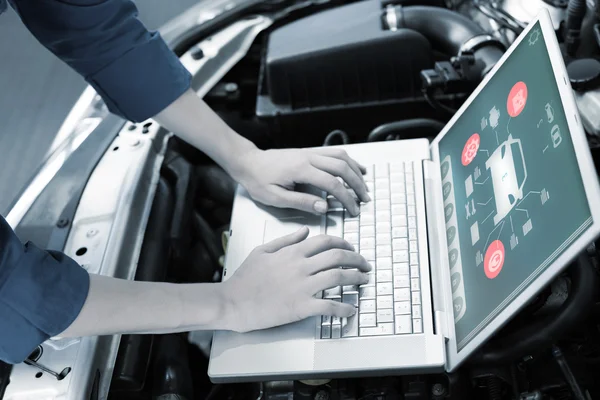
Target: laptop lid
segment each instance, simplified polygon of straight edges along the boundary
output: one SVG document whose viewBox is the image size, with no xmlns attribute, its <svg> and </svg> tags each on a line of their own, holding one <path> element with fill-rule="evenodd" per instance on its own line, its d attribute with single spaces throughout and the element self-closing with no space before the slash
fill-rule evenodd
<svg viewBox="0 0 600 400">
<path fill-rule="evenodd" d="M 454 309 L 448 319 L 448 340 L 447 369 L 453 370 L 498 330 L 576 257 L 600 233 L 600 208 L 590 206 L 600 201 L 598 180 L 556 37 L 547 11 L 543 11 L 524 31 L 434 141 L 431 148 L 433 160 L 440 166 L 449 270 L 446 281 L 451 289 L 446 296 L 446 304 Z"/>
</svg>

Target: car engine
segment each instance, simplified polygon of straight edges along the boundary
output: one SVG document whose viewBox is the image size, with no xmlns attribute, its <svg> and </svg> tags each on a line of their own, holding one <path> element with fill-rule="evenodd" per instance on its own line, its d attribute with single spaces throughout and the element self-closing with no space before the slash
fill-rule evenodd
<svg viewBox="0 0 600 400">
<path fill-rule="evenodd" d="M 257 35 L 245 54 L 203 97 L 232 128 L 263 148 L 308 147 L 436 136 L 540 9 L 548 8 L 558 37 L 596 166 L 600 166 L 600 58 L 600 2 L 581 0 L 313 0 L 302 1 L 272 0 L 237 18 L 253 18 L 258 14 L 270 16 L 275 22 Z M 600 255 L 594 243 L 571 266 L 455 373 L 305 381 L 295 380 L 231 384 L 212 384 L 206 375 L 211 334 L 193 333 L 170 335 L 123 335 L 112 376 L 109 399 L 174 399 L 331 400 L 458 399 L 523 400 L 600 398 L 600 385 L 596 376 L 600 363 L 600 278 L 598 274 Z M 136 280 L 179 282 L 213 282 L 220 281 L 236 184 L 204 155 L 177 139 L 172 139 L 167 152 L 141 253 Z M 188 49 L 193 59 L 203 59 L 201 48 Z"/>
<path fill-rule="evenodd" d="M 596 156 L 600 132 L 600 62 L 600 6 L 593 2 L 558 0 L 380 0 L 352 2 L 319 1 L 296 4 L 290 9 L 272 6 L 275 23 L 257 36 L 246 54 L 204 97 L 228 124 L 263 148 L 304 147 L 423 137 L 433 138 L 541 8 L 548 8 L 564 53 L 589 142 Z M 304 399 L 309 400 L 362 399 L 584 399 L 600 397 L 600 388 L 593 372 L 600 363 L 598 251 L 593 246 L 473 357 L 455 373 L 314 381 L 283 381 L 212 385 L 206 375 L 211 335 L 197 334 L 123 338 L 109 396 L 114 399 L 178 398 L 193 399 Z M 151 220 L 158 226 L 167 214 L 164 210 L 175 210 L 170 240 L 162 245 L 172 248 L 163 254 L 170 270 L 159 278 L 182 282 L 214 281 L 220 278 L 235 184 L 217 167 L 182 142 L 173 141 L 164 168 L 164 197 L 159 194 Z M 167 195 L 169 184 L 175 195 Z"/>
</svg>

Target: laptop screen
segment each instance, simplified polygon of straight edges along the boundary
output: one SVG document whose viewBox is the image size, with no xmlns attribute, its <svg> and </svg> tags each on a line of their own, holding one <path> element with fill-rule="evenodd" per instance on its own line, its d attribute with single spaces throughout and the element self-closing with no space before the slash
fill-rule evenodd
<svg viewBox="0 0 600 400">
<path fill-rule="evenodd" d="M 547 49 L 538 22 L 447 133 L 439 143 L 444 204 L 453 300 L 456 337 L 459 351 L 471 341 L 478 333 L 530 284 L 593 222 L 572 142 Z"/>
</svg>

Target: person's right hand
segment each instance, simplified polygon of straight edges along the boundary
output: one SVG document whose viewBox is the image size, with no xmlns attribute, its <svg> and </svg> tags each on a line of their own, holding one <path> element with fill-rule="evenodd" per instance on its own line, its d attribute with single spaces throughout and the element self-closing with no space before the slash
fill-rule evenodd
<svg viewBox="0 0 600 400">
<path fill-rule="evenodd" d="M 340 317 L 348 317 L 357 313 L 356 306 L 331 300 L 320 299 L 316 295 L 326 289 L 343 285 L 360 285 L 368 282 L 367 272 L 373 269 L 364 258 L 353 249 L 352 245 L 340 238 L 324 235 L 307 238 L 309 230 L 305 227 L 296 232 L 272 241 L 256 248 L 230 278 L 222 283 L 225 297 L 228 329 L 238 332 L 245 332 L 273 327 L 298 321 L 312 316 L 325 315 Z"/>
</svg>

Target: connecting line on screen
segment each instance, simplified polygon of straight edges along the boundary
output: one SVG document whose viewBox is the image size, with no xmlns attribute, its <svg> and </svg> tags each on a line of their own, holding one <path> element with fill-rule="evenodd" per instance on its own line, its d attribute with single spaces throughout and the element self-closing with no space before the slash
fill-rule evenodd
<svg viewBox="0 0 600 400">
<path fill-rule="evenodd" d="M 509 216 L 511 226 L 511 230 L 514 235 L 514 228 L 512 218 L 512 216 Z"/>
<path fill-rule="evenodd" d="M 509 128 L 510 123 L 512 119 L 512 117 L 510 117 L 508 121 L 507 126 L 506 128 L 509 135 L 511 134 Z"/>
<path fill-rule="evenodd" d="M 479 182 L 475 181 L 474 183 L 477 185 L 482 185 L 486 183 L 489 179 L 489 175 L 483 182 Z M 489 203 L 489 199 L 488 202 L 484 204 L 482 205 L 487 205 L 487 203 Z"/>
<path fill-rule="evenodd" d="M 492 196 L 487 202 L 483 203 L 476 203 L 476 204 L 481 206 L 485 206 L 490 203 L 493 198 Z"/>
<path fill-rule="evenodd" d="M 488 158 L 489 156 L 489 151 L 485 149 L 479 149 L 480 152 L 485 152 L 487 156 Z"/>
<path fill-rule="evenodd" d="M 527 215 L 527 219 L 529 219 L 529 214 L 527 210 L 518 208 L 515 208 L 516 211 L 521 211 L 526 213 Z"/>
<path fill-rule="evenodd" d="M 499 228 L 500 228 L 500 230 L 496 238 L 497 239 L 499 239 L 503 229 L 504 223 L 505 225 L 505 220 L 504 220 L 492 230 L 488 236 L 484 249 L 487 249 L 488 243 L 489 245 L 490 238 L 494 232 L 495 231 Z"/>
<path fill-rule="evenodd" d="M 529 195 L 533 193 L 536 194 L 541 194 L 541 192 L 539 191 L 530 191 L 517 203 L 515 207 L 518 207 Z"/>
<path fill-rule="evenodd" d="M 483 225 L 494 213 L 494 211 L 492 211 L 482 222 Z"/>
<path fill-rule="evenodd" d="M 545 151 L 549 148 L 548 144 L 543 150 L 543 153 L 545 153 Z"/>
<path fill-rule="evenodd" d="M 499 141 L 498 134 L 496 130 L 494 130 L 496 137 L 497 145 L 499 145 Z"/>
</svg>

